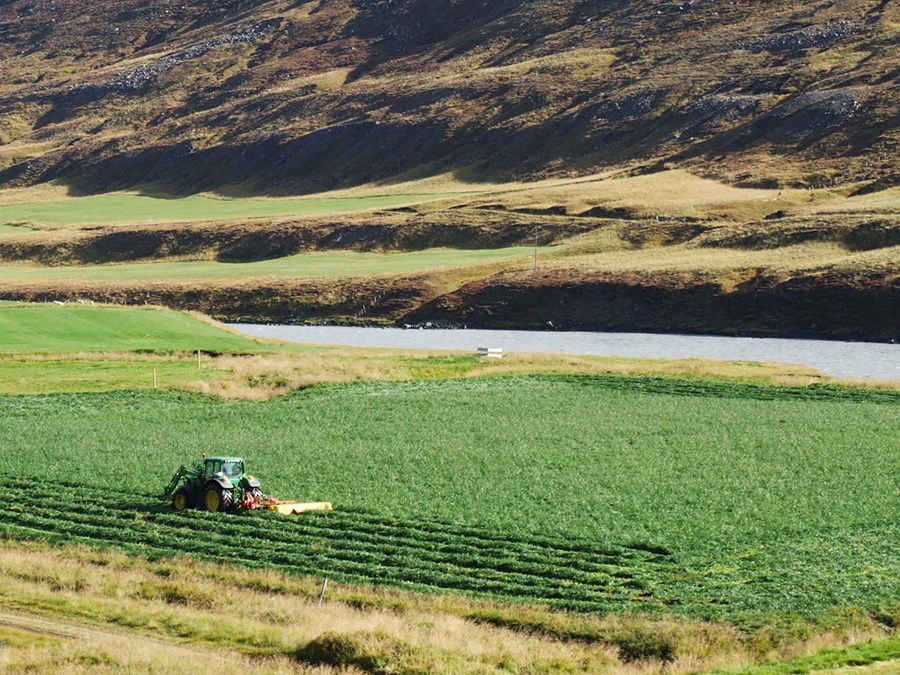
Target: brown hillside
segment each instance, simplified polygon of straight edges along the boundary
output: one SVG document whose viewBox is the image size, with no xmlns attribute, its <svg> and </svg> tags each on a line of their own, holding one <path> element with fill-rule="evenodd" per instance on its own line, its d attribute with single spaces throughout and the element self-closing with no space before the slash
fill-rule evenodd
<svg viewBox="0 0 900 675">
<path fill-rule="evenodd" d="M 674 165 L 744 184 L 829 185 L 878 179 L 882 188 L 896 180 L 900 111 L 900 10 L 889 0 L 812 1 L 681 0 L 387 0 L 213 0 L 193 3 L 170 0 L 14 0 L 0 4 L 0 188 L 58 180 L 80 191 L 95 192 L 155 183 L 179 193 L 240 188 L 241 192 L 294 193 L 453 170 L 469 179 L 516 179 L 588 173 L 611 166 L 643 170 Z"/>
</svg>

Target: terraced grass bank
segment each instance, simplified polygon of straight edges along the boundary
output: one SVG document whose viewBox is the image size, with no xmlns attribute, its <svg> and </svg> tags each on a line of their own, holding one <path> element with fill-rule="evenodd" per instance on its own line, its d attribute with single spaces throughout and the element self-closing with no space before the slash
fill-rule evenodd
<svg viewBox="0 0 900 675">
<path fill-rule="evenodd" d="M 94 300 L 129 305 L 148 303 L 198 311 L 233 322 L 388 324 L 438 323 L 491 328 L 546 328 L 827 338 L 889 342 L 900 338 L 900 323 L 897 319 L 900 192 L 895 188 L 857 194 L 847 189 L 787 190 L 738 188 L 677 170 L 633 176 L 610 174 L 527 183 L 479 184 L 444 176 L 379 188 L 372 186 L 296 199 L 216 200 L 203 197 L 164 200 L 128 195 L 104 195 L 83 199 L 96 204 L 155 202 L 147 211 L 118 205 L 105 224 L 89 225 L 76 219 L 93 212 L 76 199 L 42 202 L 44 192 L 0 193 L 0 215 L 59 207 L 30 228 L 6 226 L 0 233 L 0 297 L 30 301 Z M 298 212 L 250 218 L 240 210 L 245 203 L 259 206 L 294 204 Z M 158 201 L 176 222 L 135 222 L 134 217 L 157 214 Z M 429 197 L 428 203 L 387 208 L 377 200 Z M 332 214 L 331 202 L 351 203 L 369 211 Z M 197 203 L 215 204 L 207 213 Z"/>
<path fill-rule="evenodd" d="M 207 261 L 136 263 L 124 265 L 60 266 L 46 268 L 17 265 L 0 265 L 0 282 L 12 284 L 35 282 L 73 283 L 86 282 L 138 283 L 151 285 L 147 292 L 153 294 L 152 286 L 164 279 L 166 283 L 193 282 L 228 282 L 254 280 L 313 278 L 335 279 L 350 276 L 364 277 L 378 275 L 411 274 L 479 265 L 486 265 L 528 258 L 534 251 L 524 246 L 482 250 L 432 249 L 414 252 L 379 253 L 346 251 L 306 253 L 272 260 L 238 263 Z M 547 249 L 542 247 L 539 252 L 546 253 Z"/>
<path fill-rule="evenodd" d="M 438 193 L 369 195 L 362 197 L 321 197 L 266 199 L 225 199 L 196 195 L 174 199 L 131 193 L 110 193 L 86 197 L 60 198 L 24 203 L 4 204 L 0 213 L 0 226 L 29 224 L 56 227 L 86 224 L 168 222 L 196 222 L 232 219 L 269 218 L 273 217 L 335 214 L 411 205 L 452 196 Z"/>
</svg>

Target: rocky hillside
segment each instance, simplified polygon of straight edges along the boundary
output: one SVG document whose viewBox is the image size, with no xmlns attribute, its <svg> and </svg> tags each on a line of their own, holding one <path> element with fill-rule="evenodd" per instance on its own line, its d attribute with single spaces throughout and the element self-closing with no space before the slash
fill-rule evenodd
<svg viewBox="0 0 900 675">
<path fill-rule="evenodd" d="M 816 0 L 801 3 L 779 0 L 265 0 L 3 0 L 0 9 L 0 189 L 56 180 L 87 193 L 151 184 L 176 193 L 215 190 L 273 194 L 307 192 L 399 177 L 420 177 L 452 170 L 470 180 L 502 180 L 583 174 L 615 166 L 640 172 L 676 166 L 738 184 L 774 187 L 876 182 L 876 188 L 896 183 L 900 133 L 900 6 L 889 0 Z"/>
</svg>

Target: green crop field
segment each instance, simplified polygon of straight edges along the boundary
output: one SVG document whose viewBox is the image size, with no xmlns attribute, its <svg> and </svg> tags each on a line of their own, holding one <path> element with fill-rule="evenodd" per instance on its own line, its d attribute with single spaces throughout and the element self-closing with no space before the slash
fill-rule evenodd
<svg viewBox="0 0 900 675">
<path fill-rule="evenodd" d="M 523 247 L 479 250 L 437 249 L 402 253 L 383 253 L 339 251 L 307 253 L 275 259 L 249 263 L 224 263 L 212 261 L 137 263 L 84 266 L 36 267 L 17 265 L 0 266 L 0 280 L 13 281 L 51 281 L 56 280 L 125 281 L 243 279 L 251 277 L 338 277 L 409 273 L 489 263 L 533 255 L 535 248 Z M 549 250 L 545 246 L 538 251 Z"/>
<path fill-rule="evenodd" d="M 188 550 L 197 555 L 353 580 L 531 599 L 576 609 L 655 609 L 748 622 L 774 612 L 811 616 L 841 607 L 886 608 L 900 596 L 900 462 L 900 395 L 894 392 L 703 383 L 654 378 L 523 376 L 451 381 L 323 386 L 265 403 L 235 402 L 175 394 L 135 393 L 0 397 L 5 443 L 5 475 L 18 477 L 17 497 L 7 501 L 0 528 L 15 533 L 112 544 L 154 555 Z M 334 501 L 337 512 L 289 518 L 261 515 L 170 514 L 156 496 L 179 463 L 196 461 L 201 451 L 243 455 L 267 492 L 285 498 Z M 278 543 L 242 557 L 234 547 L 246 539 Z M 210 531 L 204 542 L 178 535 L 183 528 Z"/>
<path fill-rule="evenodd" d="M 237 352 L 260 351 L 267 349 L 261 343 L 214 326 L 184 313 L 166 310 L 97 307 L 77 305 L 36 305 L 5 303 L 0 305 L 0 354 L 134 351 L 169 352 L 176 351 Z"/>
<path fill-rule="evenodd" d="M 198 195 L 180 198 L 162 198 L 130 193 L 110 193 L 94 196 L 58 199 L 0 206 L 0 225 L 27 223 L 61 226 L 80 224 L 193 221 L 293 216 L 322 215 L 396 207 L 445 198 L 453 194 L 398 194 L 357 197 L 326 197 L 251 199 L 217 199 Z"/>
</svg>

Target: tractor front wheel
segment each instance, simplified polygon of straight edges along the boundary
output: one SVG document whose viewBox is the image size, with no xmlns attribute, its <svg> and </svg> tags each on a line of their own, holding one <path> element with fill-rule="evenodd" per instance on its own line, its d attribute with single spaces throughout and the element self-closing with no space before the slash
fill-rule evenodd
<svg viewBox="0 0 900 675">
<path fill-rule="evenodd" d="M 206 489 L 204 496 L 204 505 L 207 510 L 213 512 L 222 512 L 230 510 L 233 504 L 233 491 L 224 489 L 217 484 L 213 484 Z"/>
<path fill-rule="evenodd" d="M 193 494 L 186 488 L 181 488 L 173 495 L 173 508 L 177 511 L 181 511 L 194 506 Z"/>
</svg>

